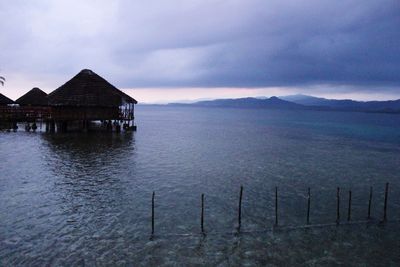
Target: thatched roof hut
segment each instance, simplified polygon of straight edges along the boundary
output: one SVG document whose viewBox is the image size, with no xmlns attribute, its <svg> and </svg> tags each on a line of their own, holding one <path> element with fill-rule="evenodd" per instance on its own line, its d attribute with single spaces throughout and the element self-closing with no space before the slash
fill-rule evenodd
<svg viewBox="0 0 400 267">
<path fill-rule="evenodd" d="M 5 105 L 14 104 L 14 101 L 12 100 L 0 93 L 0 105 L 4 105 L 5 107 Z"/>
<path fill-rule="evenodd" d="M 137 104 L 137 101 L 128 95 L 119 90 L 104 79 L 92 71 L 87 69 L 84 69 L 63 85 L 48 95 L 49 103 L 52 106 L 87 107 L 118 107 L 125 104 Z"/>
<path fill-rule="evenodd" d="M 48 106 L 48 96 L 45 92 L 40 89 L 36 87 L 35 87 L 28 92 L 24 95 L 17 99 L 15 102 L 21 106 Z"/>
</svg>

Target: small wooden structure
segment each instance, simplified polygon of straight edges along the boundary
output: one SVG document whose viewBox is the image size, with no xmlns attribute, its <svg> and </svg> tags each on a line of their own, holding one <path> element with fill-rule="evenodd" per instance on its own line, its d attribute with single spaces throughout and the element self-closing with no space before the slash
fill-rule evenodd
<svg viewBox="0 0 400 267">
<path fill-rule="evenodd" d="M 25 128 L 28 132 L 30 129 L 37 130 L 37 120 L 41 124 L 50 117 L 51 111 L 48 105 L 48 101 L 47 94 L 39 88 L 35 87 L 19 98 L 14 102 L 20 106 L 16 109 L 19 115 L 17 119 L 19 121 L 23 121 L 26 123 Z"/>
<path fill-rule="evenodd" d="M 12 106 L 15 102 L 7 97 L 0 93 L 0 130 L 4 129 L 8 129 L 12 128 L 11 121 L 12 114 L 10 113 L 10 109 L 12 109 L 11 104 Z"/>
<path fill-rule="evenodd" d="M 24 106 L 43 107 L 47 107 L 48 105 L 48 95 L 43 91 L 39 88 L 35 87 L 19 98 L 14 102 L 20 105 L 18 106 Z"/>
<path fill-rule="evenodd" d="M 123 123 L 124 130 L 136 130 L 136 126 L 134 126 L 134 105 L 138 103 L 136 100 L 119 90 L 104 79 L 89 69 L 84 69 L 63 85 L 48 95 L 49 105 L 51 109 L 52 120 L 59 123 L 61 131 L 65 131 L 71 122 L 79 123 L 82 130 L 88 130 L 89 121 L 102 121 L 108 130 L 115 128 L 116 131 L 120 131 L 121 127 L 120 123 Z"/>
<path fill-rule="evenodd" d="M 5 106 L 1 111 L 2 117 L 14 123 L 18 122 L 35 123 L 38 121 L 46 123 L 46 131 L 54 132 L 55 130 L 65 132 L 71 126 L 76 129 L 87 131 L 92 121 L 101 121 L 103 128 L 110 131 L 114 130 L 118 132 L 123 128 L 125 130 L 136 130 L 134 123 L 134 106 L 137 101 L 115 87 L 91 70 L 85 69 L 54 91 L 48 95 L 38 88 L 34 88 L 20 98 L 16 100 L 17 106 Z M 12 100 L 0 95 L 0 103 L 9 104 L 14 104 Z"/>
<path fill-rule="evenodd" d="M 0 107 L 2 107 L 12 104 L 14 104 L 14 101 L 12 100 L 0 93 Z"/>
</svg>

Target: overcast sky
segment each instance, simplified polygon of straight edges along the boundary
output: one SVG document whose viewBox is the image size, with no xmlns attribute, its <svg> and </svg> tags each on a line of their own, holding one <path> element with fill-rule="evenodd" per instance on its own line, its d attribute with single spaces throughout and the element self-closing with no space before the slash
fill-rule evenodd
<svg viewBox="0 0 400 267">
<path fill-rule="evenodd" d="M 351 1 L 333 0 L 277 1 L 271 0 L 211 1 L 205 0 L 193 1 L 185 0 L 151 1 L 84 1 L 22 1 L 0 1 L 0 75 L 7 79 L 4 87 L 0 87 L 0 92 L 14 99 L 36 86 L 50 92 L 63 84 L 82 69 L 89 68 L 142 102 L 156 102 L 203 98 L 282 95 L 300 93 L 341 98 L 374 99 L 400 98 L 400 0 L 357 0 Z"/>
</svg>

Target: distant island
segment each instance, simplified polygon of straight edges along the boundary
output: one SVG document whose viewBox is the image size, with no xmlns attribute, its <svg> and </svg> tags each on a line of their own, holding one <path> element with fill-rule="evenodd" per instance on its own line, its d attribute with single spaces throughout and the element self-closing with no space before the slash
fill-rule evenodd
<svg viewBox="0 0 400 267">
<path fill-rule="evenodd" d="M 268 98 L 256 98 L 252 97 L 233 99 L 220 99 L 190 103 L 173 103 L 167 104 L 173 106 L 184 106 L 231 108 L 251 108 L 274 109 L 297 110 L 314 110 L 337 111 L 351 111 L 364 112 L 387 113 L 400 113 L 400 100 L 376 101 L 358 101 L 347 99 L 343 100 L 329 99 L 299 94 L 297 95 L 293 95 L 277 97 L 275 96 Z"/>
</svg>

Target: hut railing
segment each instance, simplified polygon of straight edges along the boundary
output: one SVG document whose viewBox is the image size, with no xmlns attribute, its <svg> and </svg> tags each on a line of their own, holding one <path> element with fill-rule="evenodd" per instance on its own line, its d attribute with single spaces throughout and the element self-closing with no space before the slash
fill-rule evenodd
<svg viewBox="0 0 400 267">
<path fill-rule="evenodd" d="M 83 120 L 81 119 L 96 120 L 108 119 L 117 120 L 134 120 L 134 113 L 132 108 L 114 108 L 92 107 L 42 107 L 20 106 L 0 106 L 0 120 L 7 121 L 17 121 L 19 122 L 35 120 L 47 120 L 51 119 L 66 120 Z"/>
<path fill-rule="evenodd" d="M 23 121 L 30 120 L 41 120 L 50 119 L 51 117 L 51 108 L 49 107 L 32 107 L 26 106 L 28 107 L 22 106 L 3 106 L 1 107 L 0 108 L 0 118 L 3 120 Z"/>
</svg>

